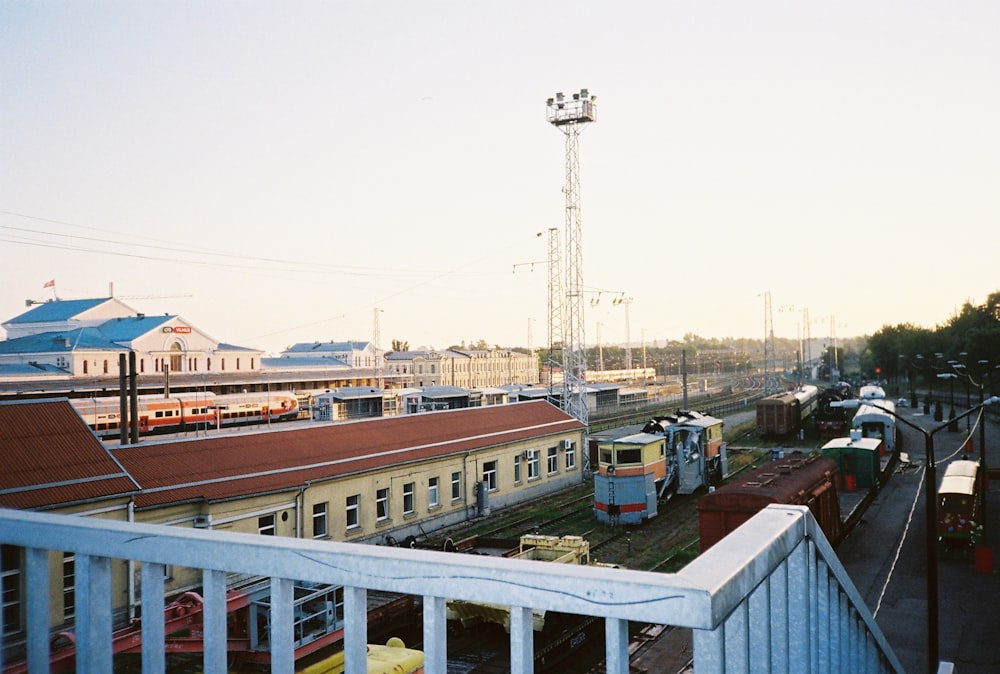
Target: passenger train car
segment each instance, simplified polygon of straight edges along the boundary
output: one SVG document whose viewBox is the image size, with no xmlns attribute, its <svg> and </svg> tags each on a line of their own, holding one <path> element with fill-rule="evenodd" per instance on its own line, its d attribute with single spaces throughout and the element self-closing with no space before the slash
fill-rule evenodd
<svg viewBox="0 0 1000 674">
<path fill-rule="evenodd" d="M 816 412 L 819 396 L 818 387 L 811 385 L 802 385 L 795 389 L 765 397 L 758 401 L 756 407 L 757 429 L 760 436 L 767 437 L 784 437 L 799 430 L 803 422 Z"/>
<path fill-rule="evenodd" d="M 938 492 L 938 539 L 947 546 L 972 545 L 979 517 L 978 509 L 979 501 L 979 461 L 957 460 L 949 464 L 941 480 Z"/>
<path fill-rule="evenodd" d="M 873 384 L 867 384 L 861 386 L 859 389 L 859 397 L 863 400 L 882 400 L 886 398 L 884 390 L 881 386 Z"/>
<path fill-rule="evenodd" d="M 896 452 L 896 436 L 895 405 L 890 399 L 868 398 L 869 402 L 863 403 L 859 406 L 852 420 L 852 428 L 859 431 L 862 437 L 869 438 L 877 438 L 882 440 L 886 454 L 891 455 Z"/>
<path fill-rule="evenodd" d="M 295 419 L 299 413 L 299 403 L 295 394 L 290 392 L 245 393 L 218 395 L 208 392 L 179 393 L 168 397 L 160 395 L 144 395 L 138 397 L 138 431 L 143 435 L 160 432 L 175 432 L 202 428 L 206 430 L 249 423 Z M 101 438 L 120 435 L 121 411 L 119 397 L 69 399 L 72 405 L 91 429 Z"/>
<path fill-rule="evenodd" d="M 655 418 L 644 426 L 642 432 L 602 441 L 598 445 L 598 461 L 595 476 L 595 514 L 598 520 L 607 523 L 637 524 L 658 514 L 660 505 L 676 494 L 690 494 L 700 488 L 720 484 L 729 470 L 723 434 L 723 420 L 693 411 L 684 411 L 671 416 Z"/>
</svg>

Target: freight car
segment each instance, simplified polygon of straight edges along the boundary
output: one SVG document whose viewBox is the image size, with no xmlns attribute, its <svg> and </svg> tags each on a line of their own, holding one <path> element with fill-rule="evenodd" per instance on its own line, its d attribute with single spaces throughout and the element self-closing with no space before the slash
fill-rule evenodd
<svg viewBox="0 0 1000 674">
<path fill-rule="evenodd" d="M 938 539 L 948 546 L 966 546 L 972 544 L 979 516 L 978 510 L 979 498 L 979 461 L 957 460 L 949 464 L 941 480 L 938 492 Z"/>
<path fill-rule="evenodd" d="M 835 460 L 816 454 L 795 452 L 778 461 L 772 461 L 701 497 L 698 502 L 700 549 L 702 553 L 769 504 L 807 505 L 829 541 L 834 545 L 842 538 L 842 525 L 838 492 L 838 470 Z"/>
<path fill-rule="evenodd" d="M 295 419 L 299 413 L 299 403 L 296 395 L 290 392 L 275 392 L 216 395 L 210 392 L 179 393 L 168 397 L 160 395 L 138 395 L 138 430 L 141 435 L 156 433 L 215 429 L 226 426 Z M 122 413 L 119 397 L 99 398 L 74 398 L 69 401 L 90 428 L 100 437 L 119 436 Z"/>
<path fill-rule="evenodd" d="M 757 402 L 756 409 L 757 430 L 761 437 L 784 437 L 799 430 L 805 420 L 816 412 L 818 401 L 818 387 L 811 385 L 803 385 L 795 389 L 763 398 Z"/>
<path fill-rule="evenodd" d="M 642 432 L 598 442 L 597 469 L 594 476 L 595 496 L 595 514 L 598 520 L 607 523 L 638 524 L 658 514 L 659 506 L 676 494 L 690 494 L 700 488 L 720 484 L 729 469 L 723 435 L 724 421 L 695 411 L 680 411 L 673 415 L 655 418 L 645 425 Z"/>
<path fill-rule="evenodd" d="M 597 618 L 537 609 L 531 612 L 533 639 L 534 672 L 563 671 L 563 664 L 582 648 L 603 643 L 603 621 Z M 491 538 L 479 538 L 467 539 L 451 545 L 450 550 L 457 553 L 488 555 L 558 564 L 599 565 L 590 559 L 590 542 L 579 536 L 555 536 L 536 534 L 526 534 L 517 541 Z M 489 633 L 491 624 L 510 632 L 510 606 L 450 599 L 446 603 L 446 617 L 451 624 L 473 629 L 478 644 Z M 479 660 L 477 671 L 509 671 L 510 662 Z M 503 641 L 510 641 L 505 635 Z"/>
<path fill-rule="evenodd" d="M 817 407 L 814 417 L 815 425 L 820 437 L 829 439 L 846 436 L 850 427 L 851 417 L 846 408 L 833 405 L 832 403 L 839 403 L 852 397 L 852 389 L 849 383 L 841 382 L 827 388 L 823 389 L 818 398 Z"/>
</svg>

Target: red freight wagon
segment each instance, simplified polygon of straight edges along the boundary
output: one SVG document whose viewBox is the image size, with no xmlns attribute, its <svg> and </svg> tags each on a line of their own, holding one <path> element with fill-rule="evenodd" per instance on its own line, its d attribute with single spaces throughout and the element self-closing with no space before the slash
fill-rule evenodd
<svg viewBox="0 0 1000 674">
<path fill-rule="evenodd" d="M 772 461 L 705 495 L 698 501 L 700 548 L 702 553 L 769 504 L 805 505 L 809 507 L 827 538 L 833 544 L 838 543 L 842 535 L 840 509 L 837 487 L 838 471 L 836 461 L 820 455 L 796 452 L 776 461 Z"/>
</svg>

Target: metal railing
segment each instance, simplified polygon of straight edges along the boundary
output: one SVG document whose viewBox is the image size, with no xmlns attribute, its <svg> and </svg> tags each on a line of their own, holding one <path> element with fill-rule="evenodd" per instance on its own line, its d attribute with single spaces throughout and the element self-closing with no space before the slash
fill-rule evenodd
<svg viewBox="0 0 1000 674">
<path fill-rule="evenodd" d="M 76 565 L 76 672 L 112 672 L 112 559 L 141 561 L 143 672 L 158 674 L 165 671 L 163 566 L 179 565 L 202 570 L 204 609 L 204 670 L 209 674 L 226 673 L 226 574 L 248 574 L 270 578 L 272 612 L 270 619 L 271 666 L 273 672 L 294 672 L 293 584 L 297 579 L 344 586 L 344 641 L 346 672 L 366 672 L 366 593 L 369 589 L 411 594 L 422 598 L 425 672 L 444 673 L 447 667 L 446 600 L 455 599 L 510 605 L 510 646 L 512 673 L 533 671 L 532 608 L 605 618 L 607 673 L 628 673 L 628 621 L 692 628 L 695 670 L 700 674 L 731 672 L 902 672 L 902 668 L 807 507 L 769 506 L 676 574 L 663 574 L 589 566 L 578 566 L 421 550 L 188 529 L 0 509 L 0 543 L 23 547 L 24 617 L 28 665 L 31 672 L 48 672 L 50 627 L 49 551 L 73 551 Z"/>
</svg>

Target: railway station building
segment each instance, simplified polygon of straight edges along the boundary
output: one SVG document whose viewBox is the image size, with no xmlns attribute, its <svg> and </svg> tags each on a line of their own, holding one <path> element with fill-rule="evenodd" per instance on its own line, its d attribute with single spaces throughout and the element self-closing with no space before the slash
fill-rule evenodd
<svg viewBox="0 0 1000 674">
<path fill-rule="evenodd" d="M 295 344 L 275 357 L 267 357 L 262 350 L 218 341 L 181 316 L 144 314 L 113 297 L 73 300 L 53 300 L 34 305 L 21 314 L 0 324 L 8 337 L 0 342 L 0 396 L 7 399 L 25 396 L 40 397 L 54 390 L 67 395 L 110 395 L 119 388 L 119 355 L 134 352 L 139 389 L 144 392 L 212 390 L 216 393 L 274 390 L 312 391 L 348 387 L 398 388 L 448 386 L 480 391 L 507 384 L 534 385 L 539 381 L 538 355 L 507 349 L 479 350 L 421 350 L 384 353 L 370 341 L 312 342 Z"/>
<path fill-rule="evenodd" d="M 61 373 L 67 379 L 117 377 L 119 354 L 135 351 L 137 375 L 162 376 L 166 373 L 215 373 L 248 374 L 260 371 L 263 353 L 259 350 L 219 342 L 179 316 L 166 314 L 155 316 L 140 313 L 114 297 L 92 299 L 51 301 L 34 306 L 26 312 L 3 323 L 8 338 L 0 342 L 0 366 L 28 374 L 33 370 L 40 374 Z"/>
<path fill-rule="evenodd" d="M 102 445 L 65 399 L 0 403 L 0 433 L 9 470 L 0 471 L 0 507 L 172 526 L 392 546 L 488 515 L 495 510 L 573 486 L 583 481 L 583 424 L 548 402 L 527 402 L 331 424 L 313 424 L 289 430 L 241 430 L 188 440 L 150 441 L 117 447 Z M 26 593 L 23 552 L 16 548 L 3 547 L 4 643 L 23 638 Z M 51 627 L 58 629 L 73 621 L 74 570 L 72 555 L 49 553 Z M 134 617 L 141 593 L 134 563 L 113 566 L 113 609 L 118 622 Z M 203 581 L 199 571 L 167 568 L 166 592 L 173 596 L 195 588 Z"/>
</svg>

